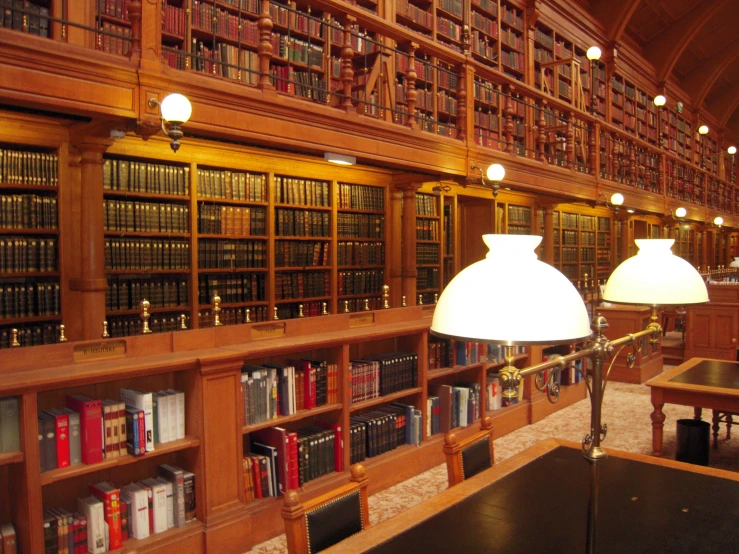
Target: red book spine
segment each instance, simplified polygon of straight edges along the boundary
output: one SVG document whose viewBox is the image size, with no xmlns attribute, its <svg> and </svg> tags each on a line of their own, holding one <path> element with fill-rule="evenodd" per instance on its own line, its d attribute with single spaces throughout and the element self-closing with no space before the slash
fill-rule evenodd
<svg viewBox="0 0 739 554">
<path fill-rule="evenodd" d="M 297 433 L 291 432 L 287 433 L 288 445 L 289 472 L 290 490 L 297 490 L 299 487 L 299 478 L 298 455 Z"/>
<path fill-rule="evenodd" d="M 334 433 L 334 465 L 335 471 L 339 472 L 343 471 L 343 442 L 342 437 L 341 426 L 337 424 L 332 426 Z"/>
<path fill-rule="evenodd" d="M 70 463 L 69 433 L 68 414 L 54 414 L 56 423 L 56 436 L 57 464 L 58 468 L 68 467 Z"/>
<path fill-rule="evenodd" d="M 140 451 L 142 455 L 146 453 L 146 437 L 145 420 L 144 413 L 142 410 L 138 419 L 139 435 L 139 445 Z"/>
<path fill-rule="evenodd" d="M 261 483 L 262 482 L 260 464 L 259 460 L 256 456 L 252 456 L 250 459 L 252 466 L 253 479 L 255 487 L 255 498 L 263 498 L 263 493 Z"/>
<path fill-rule="evenodd" d="M 128 540 L 129 536 L 128 504 L 122 500 L 120 502 L 120 510 L 121 532 L 121 537 L 122 541 Z"/>
<path fill-rule="evenodd" d="M 103 502 L 104 510 L 104 519 L 108 527 L 109 545 L 109 551 L 120 549 L 122 546 L 122 542 L 120 512 L 120 495 L 118 489 L 110 490 L 106 490 L 94 485 L 90 485 L 89 490 L 93 495 Z"/>
<path fill-rule="evenodd" d="M 102 461 L 103 457 L 103 431 L 102 404 L 100 400 L 67 396 L 67 406 L 80 414 L 81 438 L 81 459 L 84 464 L 93 464 Z"/>
</svg>

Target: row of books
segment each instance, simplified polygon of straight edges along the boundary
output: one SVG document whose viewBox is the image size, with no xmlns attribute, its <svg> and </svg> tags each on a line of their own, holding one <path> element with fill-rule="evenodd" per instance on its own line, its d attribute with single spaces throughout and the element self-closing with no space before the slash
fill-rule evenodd
<svg viewBox="0 0 739 554">
<path fill-rule="evenodd" d="M 46 153 L 23 151 L 4 148 L 0 148 L 0 183 L 26 185 L 57 187 L 58 183 L 58 157 L 56 153 Z"/>
<path fill-rule="evenodd" d="M 421 422 L 421 412 L 413 406 L 397 403 L 393 403 L 359 415 L 355 415 L 350 418 L 350 443 L 352 463 L 380 455 L 393 450 L 405 444 L 420 444 L 422 427 Z"/>
<path fill-rule="evenodd" d="M 217 234 L 241 236 L 260 235 L 265 235 L 266 208 L 258 207 L 238 207 L 214 205 L 198 204 L 198 232 L 206 234 Z"/>
<path fill-rule="evenodd" d="M 275 210 L 275 234 L 282 236 L 298 236 L 331 237 L 330 217 L 330 213 L 322 211 L 296 210 L 279 208 Z"/>
<path fill-rule="evenodd" d="M 417 240 L 438 240 L 440 233 L 439 221 L 429 219 L 417 218 L 416 221 L 416 236 Z"/>
<path fill-rule="evenodd" d="M 418 290 L 435 289 L 439 289 L 439 275 L 440 273 L 438 268 L 418 268 L 417 273 L 416 284 Z"/>
<path fill-rule="evenodd" d="M 244 403 L 244 424 L 249 425 L 259 423 L 282 416 L 292 415 L 300 411 L 338 402 L 338 366 L 324 361 L 303 359 L 284 364 L 266 364 L 262 366 L 245 365 L 241 371 L 241 378 Z"/>
<path fill-rule="evenodd" d="M 57 270 L 57 239 L 39 239 L 15 236 L 7 236 L 0 239 L 0 273 L 52 272 Z"/>
<path fill-rule="evenodd" d="M 36 316 L 60 315 L 60 287 L 58 283 L 46 283 L 40 282 L 24 284 L 14 283 L 0 283 L 0 320 L 7 318 L 18 318 Z"/>
<path fill-rule="evenodd" d="M 270 64 L 270 82 L 278 91 L 286 93 L 290 95 L 296 95 L 322 103 L 327 103 L 326 82 L 321 71 L 311 67 L 307 71 L 294 68 L 292 65 L 286 66 L 274 64 Z"/>
<path fill-rule="evenodd" d="M 17 340 L 21 346 L 32 346 L 56 343 L 58 336 L 58 329 L 56 324 L 49 323 L 43 324 L 16 324 L 0 327 L 0 348 L 10 348 L 13 341 L 13 329 L 17 330 Z"/>
<path fill-rule="evenodd" d="M 500 345 L 470 341 L 459 341 L 447 339 L 434 338 L 428 344 L 429 369 L 434 369 L 458 366 L 464 366 L 482 362 L 497 363 L 504 361 L 504 347 Z M 525 354 L 525 347 L 517 346 L 514 350 L 514 355 Z"/>
<path fill-rule="evenodd" d="M 104 243 L 104 258 L 106 270 L 180 270 L 190 268 L 189 242 L 185 240 L 169 239 L 124 239 L 106 239 Z"/>
<path fill-rule="evenodd" d="M 321 19 L 302 12 L 297 9 L 295 1 L 285 1 L 284 6 L 280 4 L 270 4 L 270 16 L 277 25 L 302 32 L 311 36 L 320 38 L 324 36 L 324 25 Z"/>
<path fill-rule="evenodd" d="M 223 36 L 237 40 L 243 39 L 242 28 L 257 22 L 239 16 L 201 1 L 193 1 L 192 22 L 192 26 L 197 29 L 203 30 L 218 35 Z"/>
<path fill-rule="evenodd" d="M 152 276 L 145 278 L 122 276 L 108 276 L 108 287 L 106 291 L 106 308 L 111 311 L 137 309 L 141 300 L 145 298 L 150 302 L 152 308 L 184 306 L 189 305 L 189 289 L 188 280 L 168 277 Z"/>
<path fill-rule="evenodd" d="M 326 302 L 316 301 L 299 301 L 301 302 L 289 303 L 282 303 L 277 306 L 277 315 L 279 320 L 292 319 L 303 317 L 313 317 L 323 315 L 323 307 Z"/>
<path fill-rule="evenodd" d="M 225 325 L 234 325 L 247 323 L 247 310 L 249 314 L 249 323 L 268 321 L 267 312 L 267 306 L 252 306 L 248 308 L 223 308 L 219 315 L 219 320 Z M 214 327 L 214 316 L 213 311 L 209 309 L 199 310 L 197 314 L 200 328 L 210 327 Z"/>
<path fill-rule="evenodd" d="M 330 243 L 323 241 L 299 241 L 279 240 L 275 242 L 275 267 L 308 267 L 325 266 L 330 263 Z"/>
<path fill-rule="evenodd" d="M 109 334 L 113 337 L 119 337 L 132 336 L 141 334 L 142 328 L 142 323 L 139 315 L 121 316 L 112 316 L 107 316 Z M 155 333 L 177 331 L 181 330 L 181 323 L 179 318 L 183 315 L 185 316 L 185 327 L 190 329 L 190 317 L 187 311 L 167 314 L 153 314 L 149 322 L 150 329 Z"/>
<path fill-rule="evenodd" d="M 104 190 L 187 196 L 189 188 L 189 167 L 139 161 L 105 158 L 103 165 L 103 186 Z"/>
<path fill-rule="evenodd" d="M 5 397 L 0 399 L 0 453 L 4 453 L 20 451 L 19 422 L 19 402 L 17 397 Z"/>
<path fill-rule="evenodd" d="M 90 496 L 77 499 L 77 512 L 73 513 L 63 508 L 49 508 L 44 510 L 43 519 L 44 553 L 102 553 L 121 549 L 128 538 L 141 540 L 176 527 L 183 527 L 186 523 L 195 519 L 196 511 L 195 478 L 193 473 L 168 464 L 162 464 L 157 467 L 158 476 L 131 483 L 119 488 L 107 481 L 89 485 Z"/>
<path fill-rule="evenodd" d="M 127 21 L 129 20 L 128 13 L 128 5 L 131 0 L 99 0 L 98 5 L 98 15 L 107 15 Z"/>
<path fill-rule="evenodd" d="M 318 272 L 313 271 L 309 272 L 279 272 L 275 274 L 275 300 L 322 297 L 329 296 L 331 289 L 330 279 L 331 275 L 329 271 L 324 271 Z"/>
<path fill-rule="evenodd" d="M 340 237 L 363 238 L 384 238 L 385 217 L 382 215 L 339 213 L 337 215 L 337 234 Z"/>
<path fill-rule="evenodd" d="M 384 211 L 385 201 L 385 189 L 381 187 L 343 183 L 338 183 L 338 207 L 341 209 L 352 209 L 372 211 Z"/>
<path fill-rule="evenodd" d="M 418 382 L 417 367 L 417 353 L 394 352 L 372 356 L 350 362 L 349 373 L 351 381 L 352 401 L 354 403 L 416 387 Z"/>
<path fill-rule="evenodd" d="M 241 172 L 227 170 L 197 169 L 197 193 L 199 197 L 240 200 L 259 202 L 266 202 L 266 175 L 261 173 Z"/>
<path fill-rule="evenodd" d="M 323 46 L 276 32 L 271 32 L 271 41 L 274 57 L 307 65 L 316 68 L 321 68 L 323 64 Z"/>
<path fill-rule="evenodd" d="M 2 194 L 0 198 L 0 228 L 13 229 L 57 229 L 58 222 L 57 207 L 57 199 L 53 197 L 30 194 Z"/>
<path fill-rule="evenodd" d="M 330 188 L 330 182 L 326 181 L 280 176 L 274 176 L 274 201 L 277 203 L 284 203 L 301 205 L 329 207 L 331 205 Z"/>
<path fill-rule="evenodd" d="M 105 230 L 110 231 L 150 232 L 171 233 L 189 233 L 189 207 L 184 205 L 162 204 L 151 202 L 145 202 L 104 199 L 104 222 Z"/>
<path fill-rule="evenodd" d="M 128 56 L 132 43 L 132 31 L 130 27 L 118 25 L 105 21 L 98 26 L 104 32 L 99 34 L 99 38 L 96 47 L 104 52 L 115 54 L 121 56 Z"/>
<path fill-rule="evenodd" d="M 198 242 L 198 265 L 200 269 L 243 268 L 266 268 L 267 258 L 267 243 L 263 241 L 243 240 L 227 240 L 203 239 Z"/>
<path fill-rule="evenodd" d="M 383 242 L 363 242 L 339 241 L 337 245 L 337 261 L 338 265 L 356 265 L 360 266 L 371 265 L 384 265 L 385 261 L 385 246 Z"/>
<path fill-rule="evenodd" d="M 430 29 L 433 25 L 433 15 L 422 8 L 418 7 L 406 0 L 396 0 L 396 14 L 401 14 L 419 24 Z"/>
<path fill-rule="evenodd" d="M 436 414 L 429 412 L 432 416 L 431 430 L 438 428 L 439 432 L 446 433 L 458 427 L 465 427 L 481 417 L 481 388 L 479 383 L 454 385 L 430 385 L 430 399 L 432 407 L 438 406 L 438 421 L 433 423 L 433 418 Z"/>
<path fill-rule="evenodd" d="M 66 408 L 41 411 L 38 415 L 41 472 L 83 463 L 88 465 L 100 462 L 105 458 L 113 458 L 128 454 L 138 456 L 155 450 L 155 444 L 183 439 L 185 435 L 185 392 L 168 389 L 156 393 L 139 391 L 132 389 L 120 389 L 120 401 L 108 400 L 103 401 L 80 395 L 66 396 Z"/>
<path fill-rule="evenodd" d="M 179 36 L 184 36 L 186 32 L 186 12 L 183 8 L 163 2 L 162 7 L 163 12 L 162 17 L 162 30 L 167 33 Z"/>
<path fill-rule="evenodd" d="M 200 305 L 212 304 L 214 295 L 220 296 L 222 304 L 232 303 L 265 301 L 266 296 L 265 289 L 266 275 L 258 273 L 243 273 L 224 276 L 216 274 L 199 276 L 198 301 Z"/>
<path fill-rule="evenodd" d="M 17 534 L 12 523 L 8 522 L 0 523 L 0 551 L 4 554 L 16 554 L 20 550 L 17 537 Z"/>
<path fill-rule="evenodd" d="M 435 264 L 439 263 L 439 244 L 416 244 L 416 264 Z"/>
<path fill-rule="evenodd" d="M 375 270 L 364 270 L 338 271 L 338 292 L 339 296 L 348 295 L 380 294 L 384 283 L 384 270 L 379 269 Z"/>
<path fill-rule="evenodd" d="M 4 8 L 0 10 L 0 27 L 9 28 L 15 30 L 28 32 L 30 34 L 45 37 L 49 37 L 49 8 L 33 3 L 28 0 L 5 0 Z"/>
</svg>

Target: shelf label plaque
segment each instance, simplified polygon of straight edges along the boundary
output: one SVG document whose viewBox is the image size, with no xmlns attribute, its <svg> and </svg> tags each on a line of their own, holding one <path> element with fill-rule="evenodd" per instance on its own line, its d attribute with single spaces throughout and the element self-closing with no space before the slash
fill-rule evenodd
<svg viewBox="0 0 739 554">
<path fill-rule="evenodd" d="M 126 342 L 122 340 L 117 341 L 108 341 L 92 344 L 83 344 L 75 346 L 73 352 L 73 358 L 76 363 L 83 362 L 95 361 L 125 356 L 126 352 Z"/>
</svg>

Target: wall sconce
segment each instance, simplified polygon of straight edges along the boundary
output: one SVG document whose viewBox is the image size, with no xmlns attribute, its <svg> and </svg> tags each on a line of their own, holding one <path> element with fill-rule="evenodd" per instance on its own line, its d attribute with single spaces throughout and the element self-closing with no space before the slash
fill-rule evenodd
<svg viewBox="0 0 739 554">
<path fill-rule="evenodd" d="M 343 165 L 350 166 L 356 164 L 356 157 L 352 156 L 326 152 L 324 156 L 325 161 L 339 165 Z"/>
<path fill-rule="evenodd" d="M 677 207 L 671 214 L 674 220 L 675 219 L 679 221 L 681 221 L 686 217 L 687 213 L 687 212 L 686 208 L 682 207 Z"/>
<path fill-rule="evenodd" d="M 605 196 L 601 191 L 598 195 L 598 200 L 603 199 L 605 204 L 608 208 L 613 210 L 615 216 L 617 215 L 621 206 L 624 204 L 625 198 L 621 193 L 617 192 L 611 195 L 610 199 Z M 597 201 L 593 206 L 597 205 Z"/>
<path fill-rule="evenodd" d="M 720 216 L 716 216 L 713 220 L 713 225 L 719 228 L 723 225 L 724 221 L 724 219 Z"/>
<path fill-rule="evenodd" d="M 451 187 L 447 185 L 441 184 L 443 183 L 438 183 L 432 188 L 432 192 L 434 196 L 439 196 L 443 193 L 447 193 L 451 191 Z"/>
<path fill-rule="evenodd" d="M 666 97 L 663 95 L 658 95 L 654 98 L 653 102 L 657 109 L 657 123 L 659 138 L 659 144 L 661 148 L 665 148 L 664 139 L 664 135 L 662 131 L 662 125 L 661 121 L 662 117 L 662 113 L 661 112 L 663 107 L 666 103 Z"/>
<path fill-rule="evenodd" d="M 709 131 L 708 125 L 701 125 L 698 130 L 700 136 L 701 148 L 701 157 L 702 155 L 701 164 L 701 168 L 705 170 L 705 162 L 706 158 L 705 153 L 705 136 Z"/>
<path fill-rule="evenodd" d="M 670 251 L 673 240 L 636 240 L 639 252 L 616 268 L 606 284 L 603 299 L 610 302 L 653 306 L 651 321 L 645 330 L 612 340 L 603 334 L 609 325 L 603 316 L 595 315 L 590 322 L 586 307 L 578 291 L 562 273 L 537 259 L 534 252 L 542 237 L 522 235 L 485 235 L 483 239 L 490 250 L 486 258 L 469 266 L 456 275 L 442 292 L 433 315 L 431 332 L 440 337 L 504 345 L 505 365 L 499 372 L 503 399 L 516 399 L 521 380 L 528 375 L 541 375 L 550 368 L 549 377 L 537 379 L 537 389 L 546 391 L 549 400 L 554 402 L 559 398 L 558 371 L 576 360 L 589 359 L 591 367 L 583 370 L 591 401 L 591 429 L 582 442 L 584 456 L 595 463 L 607 457 L 600 445 L 608 430 L 601 422 L 602 401 L 609 373 L 603 364 L 610 358 L 614 361 L 623 347 L 630 347 L 637 352 L 643 338 L 648 338 L 652 345 L 657 345 L 662 334 L 657 307 L 704 303 L 709 300 L 703 277 L 687 262 Z M 515 368 L 514 347 L 518 345 L 570 344 L 587 341 L 580 350 L 524 369 Z M 491 315 L 504 314 L 502 318 Z M 506 271 L 511 267 L 517 271 Z"/>
<path fill-rule="evenodd" d="M 500 164 L 495 163 L 490 165 L 487 169 L 486 173 L 484 175 L 481 168 L 473 163 L 471 166 L 471 170 L 477 170 L 480 172 L 482 185 L 492 190 L 493 194 L 493 197 L 497 197 L 500 187 L 500 183 L 505 176 L 505 168 Z"/>
<path fill-rule="evenodd" d="M 189 121 L 192 111 L 192 107 L 190 101 L 183 95 L 177 93 L 173 93 L 165 97 L 161 103 L 154 98 L 150 98 L 148 103 L 151 108 L 159 107 L 161 115 L 161 128 L 163 133 L 172 139 L 170 145 L 173 151 L 176 153 L 180 146 L 179 140 L 184 136 L 180 126 Z"/>
<path fill-rule="evenodd" d="M 595 87 L 595 72 L 598 66 L 598 61 L 601 56 L 601 49 L 596 46 L 592 46 L 586 51 L 586 56 L 591 62 L 591 111 L 594 116 L 597 114 L 597 103 Z"/>
</svg>

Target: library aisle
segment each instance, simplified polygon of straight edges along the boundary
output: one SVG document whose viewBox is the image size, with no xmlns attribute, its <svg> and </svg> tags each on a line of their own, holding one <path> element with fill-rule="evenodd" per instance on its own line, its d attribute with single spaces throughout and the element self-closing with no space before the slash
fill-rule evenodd
<svg viewBox="0 0 739 554">
<path fill-rule="evenodd" d="M 603 404 L 603 421 L 608 424 L 608 435 L 604 443 L 605 447 L 650 455 L 652 438 L 650 414 L 653 409 L 650 400 L 650 390 L 648 386 L 614 382 L 610 382 L 607 387 Z M 500 462 L 544 439 L 553 437 L 580 442 L 590 423 L 590 403 L 588 398 L 557 412 L 540 421 L 522 428 L 495 440 L 495 463 Z M 370 521 L 374 525 L 440 493 L 447 488 L 447 469 L 443 464 L 369 497 Z M 722 425 L 719 437 L 719 448 L 710 450 L 709 466 L 739 472 L 739 436 L 735 433 L 728 442 L 725 438 L 725 425 Z M 693 417 L 693 408 L 670 404 L 665 406 L 664 443 L 663 454 L 666 459 L 675 459 L 676 420 Z M 286 552 L 285 534 L 257 545 L 246 554 L 270 554 Z M 703 420 L 710 420 L 710 410 L 704 410 Z M 665 366 L 665 371 L 672 366 Z"/>
</svg>

